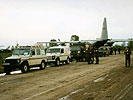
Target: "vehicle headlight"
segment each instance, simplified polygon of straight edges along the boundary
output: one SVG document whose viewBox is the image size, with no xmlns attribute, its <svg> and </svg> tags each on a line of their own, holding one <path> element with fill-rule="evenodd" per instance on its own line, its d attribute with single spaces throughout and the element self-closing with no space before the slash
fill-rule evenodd
<svg viewBox="0 0 133 100">
<path fill-rule="evenodd" d="M 55 56 L 52 56 L 53 61 L 55 58 Z"/>
<path fill-rule="evenodd" d="M 3 58 L 3 63 L 7 62 L 5 60 L 7 59 Z"/>
<path fill-rule="evenodd" d="M 76 52 L 79 54 L 80 52 L 81 51 Z"/>
<path fill-rule="evenodd" d="M 5 60 L 3 60 L 3 63 L 5 63 Z"/>
<path fill-rule="evenodd" d="M 19 64 L 21 60 L 19 59 L 17 61 Z"/>
</svg>

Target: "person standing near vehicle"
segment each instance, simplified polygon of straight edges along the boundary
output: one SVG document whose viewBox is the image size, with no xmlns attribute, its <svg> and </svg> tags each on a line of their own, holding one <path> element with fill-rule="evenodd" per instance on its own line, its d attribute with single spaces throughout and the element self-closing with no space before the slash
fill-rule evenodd
<svg viewBox="0 0 133 100">
<path fill-rule="evenodd" d="M 91 64 L 91 52 L 89 48 L 86 52 L 86 61 L 89 63 L 87 64 Z"/>
<path fill-rule="evenodd" d="M 130 67 L 130 58 L 131 52 L 129 47 L 126 47 L 124 52 L 125 54 L 125 65 L 126 67 Z"/>
<path fill-rule="evenodd" d="M 95 50 L 93 46 L 92 46 L 90 51 L 91 59 L 91 63 L 94 63 L 94 50 Z"/>
<path fill-rule="evenodd" d="M 120 55 L 120 51 L 121 49 L 119 45 L 118 50 L 118 51 Z"/>
<path fill-rule="evenodd" d="M 115 46 L 114 51 L 114 52 L 116 56 L 116 52 L 117 50 Z"/>
<path fill-rule="evenodd" d="M 112 55 L 113 54 L 113 50 L 111 46 L 110 51 L 110 55 Z"/>
<path fill-rule="evenodd" d="M 94 51 L 94 55 L 96 60 L 96 63 L 94 64 L 99 64 L 99 53 L 97 47 Z"/>
</svg>

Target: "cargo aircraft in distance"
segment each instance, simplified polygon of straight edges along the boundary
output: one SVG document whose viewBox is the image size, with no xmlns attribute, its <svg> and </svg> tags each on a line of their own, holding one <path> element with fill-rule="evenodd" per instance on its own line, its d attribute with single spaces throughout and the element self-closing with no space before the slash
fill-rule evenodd
<svg viewBox="0 0 133 100">
<path fill-rule="evenodd" d="M 98 48 L 102 46 L 111 46 L 114 44 L 112 43 L 119 42 L 126 42 L 133 41 L 133 39 L 110 39 L 108 38 L 108 34 L 107 25 L 106 18 L 104 18 L 103 24 L 102 28 L 101 37 L 95 40 L 88 40 L 74 41 L 68 41 L 60 42 L 62 41 L 57 42 L 51 41 L 53 42 L 36 42 L 39 43 L 43 43 L 47 44 L 52 43 L 60 43 L 58 44 L 67 43 L 87 43 L 96 48 Z"/>
<path fill-rule="evenodd" d="M 111 46 L 116 42 L 128 42 L 133 41 L 133 39 L 109 39 L 108 36 L 107 23 L 106 18 L 104 18 L 102 30 L 101 37 L 99 39 L 95 40 L 80 40 L 83 41 L 95 41 L 93 45 L 93 46 L 99 48 L 97 47 L 104 46 Z"/>
</svg>

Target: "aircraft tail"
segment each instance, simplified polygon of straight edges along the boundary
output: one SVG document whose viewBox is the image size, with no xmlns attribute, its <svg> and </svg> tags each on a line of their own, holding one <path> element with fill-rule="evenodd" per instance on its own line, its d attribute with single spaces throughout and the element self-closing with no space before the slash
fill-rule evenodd
<svg viewBox="0 0 133 100">
<path fill-rule="evenodd" d="M 108 34 L 107 25 L 106 18 L 104 18 L 102 30 L 101 37 L 100 39 L 103 40 L 107 40 L 108 38 Z"/>
</svg>

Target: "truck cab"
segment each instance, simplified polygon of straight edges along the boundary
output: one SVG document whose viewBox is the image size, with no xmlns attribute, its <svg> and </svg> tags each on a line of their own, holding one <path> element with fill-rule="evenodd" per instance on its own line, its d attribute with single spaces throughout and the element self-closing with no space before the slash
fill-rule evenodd
<svg viewBox="0 0 133 100">
<path fill-rule="evenodd" d="M 99 56 L 102 57 L 109 56 L 110 52 L 109 48 L 110 50 L 110 47 L 108 46 L 103 46 L 99 48 Z"/>
</svg>

